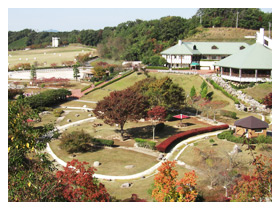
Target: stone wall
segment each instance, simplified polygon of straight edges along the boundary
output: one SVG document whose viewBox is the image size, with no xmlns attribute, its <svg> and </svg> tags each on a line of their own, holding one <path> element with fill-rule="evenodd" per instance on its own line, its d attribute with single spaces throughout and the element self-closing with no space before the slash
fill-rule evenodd
<svg viewBox="0 0 280 210">
<path fill-rule="evenodd" d="M 224 81 L 221 77 L 217 76 L 214 74 L 210 75 L 203 75 L 204 78 L 210 78 L 224 89 L 230 94 L 236 97 L 240 102 L 240 104 L 236 104 L 236 109 L 243 111 L 262 112 L 269 112 L 269 110 L 264 107 L 266 106 L 261 104 L 250 96 L 244 93 L 240 90 L 236 90 L 233 88 L 231 86 L 228 82 Z M 248 106 L 244 105 L 247 104 L 248 104 Z"/>
</svg>

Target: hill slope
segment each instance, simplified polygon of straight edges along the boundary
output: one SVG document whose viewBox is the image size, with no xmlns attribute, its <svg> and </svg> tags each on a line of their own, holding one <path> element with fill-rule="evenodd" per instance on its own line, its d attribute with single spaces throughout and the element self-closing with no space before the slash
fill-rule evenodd
<svg viewBox="0 0 280 210">
<path fill-rule="evenodd" d="M 184 41 L 209 41 L 234 42 L 248 42 L 246 43 L 251 44 L 255 43 L 255 39 L 247 39 L 243 37 L 246 36 L 254 36 L 258 30 L 245 29 L 239 28 L 228 28 L 224 27 L 216 28 L 200 28 L 202 27 L 196 29 L 199 31 L 195 34 L 183 40 Z M 265 35 L 268 36 L 269 31 L 265 31 Z"/>
</svg>

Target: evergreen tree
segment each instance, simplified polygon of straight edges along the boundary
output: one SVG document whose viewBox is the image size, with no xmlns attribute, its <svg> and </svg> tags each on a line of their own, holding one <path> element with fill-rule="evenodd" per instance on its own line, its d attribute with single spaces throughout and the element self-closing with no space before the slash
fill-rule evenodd
<svg viewBox="0 0 280 210">
<path fill-rule="evenodd" d="M 200 93 L 200 95 L 206 86 L 207 90 L 208 92 L 208 87 L 206 82 L 204 81 L 203 81 L 200 87 L 201 88 Z"/>
<path fill-rule="evenodd" d="M 190 97 L 193 98 L 195 95 L 196 97 L 196 90 L 194 86 L 192 86 L 190 93 Z"/>
<path fill-rule="evenodd" d="M 80 73 L 77 65 L 74 65 L 73 68 L 73 76 L 76 80 L 77 82 L 77 78 L 80 77 L 79 73 Z"/>
<path fill-rule="evenodd" d="M 34 81 L 35 80 L 37 76 L 36 73 L 36 69 L 34 65 L 31 66 L 30 76 L 32 81 Z"/>
</svg>

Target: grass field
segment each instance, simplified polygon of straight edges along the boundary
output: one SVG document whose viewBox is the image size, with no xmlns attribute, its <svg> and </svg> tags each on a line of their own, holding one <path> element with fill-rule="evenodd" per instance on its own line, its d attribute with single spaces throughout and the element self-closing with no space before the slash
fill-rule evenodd
<svg viewBox="0 0 280 210">
<path fill-rule="evenodd" d="M 125 89 L 131 86 L 136 82 L 146 78 L 146 77 L 144 74 L 138 75 L 135 73 L 132 74 L 118 81 L 107 86 L 103 88 L 88 94 L 89 95 L 85 95 L 80 99 L 85 100 L 98 101 L 103 99 L 106 95 L 107 97 L 111 91 L 116 91 Z"/>
<path fill-rule="evenodd" d="M 262 83 L 258 84 L 258 82 L 254 87 L 250 88 L 247 88 L 243 90 L 242 91 L 251 96 L 256 100 L 259 101 L 257 100 L 262 100 L 265 96 L 272 92 L 272 83 Z"/>
<path fill-rule="evenodd" d="M 88 123 L 80 124 L 80 126 L 71 127 L 67 129 L 67 132 L 77 131 L 82 129 L 93 137 L 99 138 L 103 138 L 112 140 L 120 138 L 120 129 L 114 126 L 110 126 L 106 124 L 100 119 L 96 119 L 93 123 L 100 123 L 103 125 L 93 130 L 92 123 Z M 155 133 L 155 140 L 158 144 L 163 141 L 167 138 L 174 134 L 192 129 L 209 126 L 209 124 L 205 123 L 199 121 L 194 118 L 189 118 L 191 119 L 186 119 L 182 120 L 182 123 L 186 124 L 186 127 L 178 127 L 179 121 L 165 122 L 165 126 L 163 130 Z M 152 140 L 152 127 L 150 122 L 127 122 L 124 127 L 125 136 L 126 136 L 130 139 L 141 138 L 145 139 Z M 134 140 L 132 140 L 131 147 L 134 143 Z"/>
<path fill-rule="evenodd" d="M 79 153 L 75 153 L 76 157 L 75 158 L 82 162 L 83 161 L 87 161 L 91 167 L 95 161 L 98 161 L 102 164 L 97 168 L 98 170 L 96 173 L 107 175 L 129 175 L 141 172 L 153 166 L 158 162 L 155 157 L 137 152 L 129 150 L 118 148 L 101 148 L 93 152 Z M 59 148 L 60 140 L 53 140 L 50 145 L 54 153 L 61 159 L 67 162 L 73 160 L 73 155 L 64 150 Z M 128 165 L 134 165 L 134 167 L 129 169 L 124 168 Z"/>
<path fill-rule="evenodd" d="M 219 27 L 215 28 L 201 28 L 199 29 L 201 33 L 198 33 L 183 40 L 184 41 L 188 42 L 199 41 L 205 41 L 209 42 L 210 41 L 214 42 L 216 41 L 220 42 L 222 41 L 243 42 L 248 42 L 246 43 L 251 44 L 255 43 L 255 39 L 247 39 L 243 37 L 246 36 L 254 36 L 258 30 L 254 30 L 238 28 L 232 28 Z M 265 36 L 268 36 L 268 31 L 265 31 Z"/>
<path fill-rule="evenodd" d="M 10 68 L 16 64 L 19 63 L 29 63 L 32 65 L 36 61 L 38 62 L 39 66 L 49 66 L 53 63 L 57 63 L 57 65 L 61 66 L 63 61 L 74 61 L 75 56 L 86 53 L 91 52 L 95 55 L 97 54 L 95 49 L 78 44 L 72 44 L 70 45 L 65 47 L 51 48 L 37 49 L 31 50 L 24 50 L 12 51 L 8 52 L 8 60 L 9 66 Z"/>
</svg>

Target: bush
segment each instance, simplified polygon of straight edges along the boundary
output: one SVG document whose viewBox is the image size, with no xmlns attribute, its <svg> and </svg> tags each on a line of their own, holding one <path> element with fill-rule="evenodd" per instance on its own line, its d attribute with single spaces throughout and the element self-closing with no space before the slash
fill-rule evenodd
<svg viewBox="0 0 280 210">
<path fill-rule="evenodd" d="M 147 69 L 155 69 L 164 70 L 168 70 L 169 68 L 168 67 L 158 66 L 147 66 Z"/>
<path fill-rule="evenodd" d="M 268 136 L 261 135 L 255 138 L 253 138 L 254 141 L 259 144 L 272 144 L 272 137 Z"/>
<path fill-rule="evenodd" d="M 162 131 L 164 129 L 165 125 L 164 123 L 160 123 L 156 125 L 155 128 L 155 132 Z"/>
<path fill-rule="evenodd" d="M 70 91 L 66 89 L 53 89 L 51 90 L 47 90 L 39 94 L 30 96 L 30 97 L 25 98 L 25 99 L 27 103 L 31 108 L 36 109 L 40 107 L 47 107 L 51 106 L 56 105 L 60 102 L 62 102 L 66 100 L 68 98 L 66 97 L 72 95 L 71 91 Z"/>
<path fill-rule="evenodd" d="M 87 151 L 91 148 L 89 144 L 92 142 L 92 137 L 87 133 L 86 133 L 82 130 L 80 131 L 74 131 L 70 133 L 63 133 L 61 136 L 61 141 L 60 146 L 62 149 L 66 149 L 69 153 L 79 152 L 83 152 Z"/>
<path fill-rule="evenodd" d="M 236 136 L 233 135 L 234 131 L 230 130 L 231 131 L 225 131 L 217 135 L 218 138 L 221 139 L 225 139 L 231 142 L 238 143 L 242 143 L 244 142 L 244 138 Z M 254 142 L 255 141 L 251 142 L 254 143 Z"/>
<path fill-rule="evenodd" d="M 212 139 L 209 140 L 210 143 L 214 143 L 215 141 Z"/>
<path fill-rule="evenodd" d="M 154 142 L 147 140 L 139 138 L 135 138 L 135 141 L 139 147 L 142 147 L 152 149 L 154 150 L 155 148 L 156 142 Z"/>
<path fill-rule="evenodd" d="M 168 138 L 164 141 L 158 145 L 156 146 L 157 150 L 161 152 L 165 152 L 171 147 L 183 140 L 192 136 L 205 133 L 219 130 L 226 129 L 229 127 L 227 124 L 223 124 L 225 125 L 216 126 L 212 126 L 203 128 L 199 128 L 190 130 L 176 134 Z"/>
<path fill-rule="evenodd" d="M 230 111 L 226 110 L 220 110 L 220 115 L 232 118 L 233 119 L 239 119 L 237 117 L 237 113 L 235 112 Z"/>
<path fill-rule="evenodd" d="M 8 89 L 8 99 L 15 99 L 13 98 L 17 95 L 22 95 L 23 94 L 23 90 L 21 89 Z"/>
<path fill-rule="evenodd" d="M 226 96 L 232 99 L 233 100 L 235 104 L 240 104 L 240 103 L 237 98 L 230 94 L 216 83 L 212 80 L 211 79 L 207 79 L 207 81 L 208 81 L 212 84 L 215 89 L 219 90 Z"/>
<path fill-rule="evenodd" d="M 173 114 L 169 114 L 167 115 L 165 120 L 168 121 L 176 121 L 177 119 L 173 117 L 175 115 Z"/>
<path fill-rule="evenodd" d="M 109 140 L 96 138 L 92 138 L 91 142 L 99 145 L 112 146 L 114 145 L 114 141 L 113 140 Z"/>
<path fill-rule="evenodd" d="M 55 117 L 60 117 L 63 112 L 65 112 L 60 108 L 56 108 L 58 109 L 53 110 L 53 113 Z"/>
<path fill-rule="evenodd" d="M 82 92 L 92 87 L 90 86 L 92 85 L 87 85 L 89 86 L 85 86 L 85 87 L 81 89 L 81 93 Z"/>
</svg>

